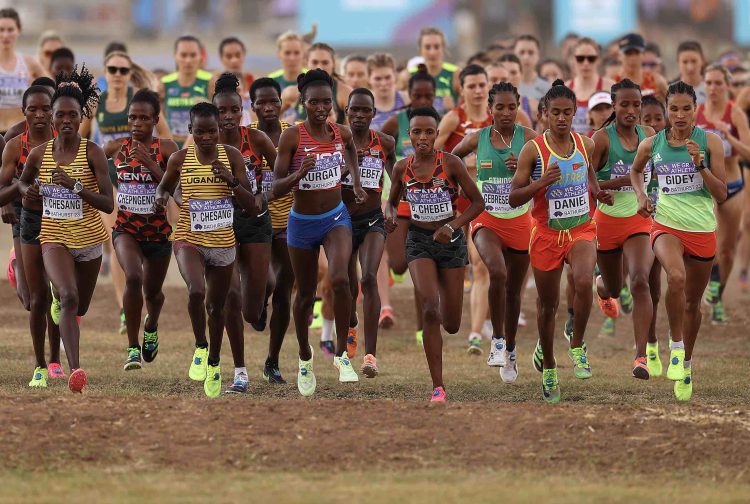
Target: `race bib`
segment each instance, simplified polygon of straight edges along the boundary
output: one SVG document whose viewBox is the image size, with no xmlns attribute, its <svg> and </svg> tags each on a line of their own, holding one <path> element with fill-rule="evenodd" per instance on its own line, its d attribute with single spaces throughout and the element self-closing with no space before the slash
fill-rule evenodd
<svg viewBox="0 0 750 504">
<path fill-rule="evenodd" d="M 126 212 L 143 215 L 149 215 L 153 213 L 153 207 L 156 195 L 156 190 L 157 184 L 153 183 L 120 183 L 118 186 L 117 203 L 118 209 Z"/>
<path fill-rule="evenodd" d="M 416 221 L 423 222 L 432 222 L 444 220 L 452 218 L 454 213 L 451 201 L 451 197 L 448 191 L 442 190 L 433 192 L 431 191 L 413 190 L 407 192 L 406 198 L 410 206 L 411 218 Z"/>
<path fill-rule="evenodd" d="M 189 200 L 189 209 L 191 224 L 191 231 L 204 232 L 233 226 L 233 206 L 231 198 L 219 198 L 217 199 L 199 200 L 195 199 Z"/>
<path fill-rule="evenodd" d="M 632 165 L 618 162 L 611 166 L 611 171 L 610 180 L 612 180 L 625 176 L 629 177 Z M 644 181 L 644 187 L 647 187 L 651 179 L 651 171 L 648 166 L 647 166 L 643 173 Z M 620 192 L 627 192 L 631 193 L 634 192 L 632 185 L 617 188 L 615 191 Z"/>
<path fill-rule="evenodd" d="M 254 165 L 250 163 L 249 159 L 246 158 L 245 161 L 246 174 L 250 183 L 251 194 L 255 194 L 258 192 L 257 187 L 258 186 L 257 181 L 255 167 Z"/>
<path fill-rule="evenodd" d="M 551 220 L 582 216 L 588 213 L 590 209 L 589 204 L 589 194 L 587 184 L 577 184 L 575 185 L 560 187 L 551 187 L 547 189 L 548 209 L 548 215 Z"/>
<path fill-rule="evenodd" d="M 481 188 L 482 196 L 485 202 L 485 210 L 489 212 L 504 213 L 512 211 L 512 208 L 509 204 L 509 197 L 512 178 L 494 178 L 490 181 L 483 181 Z"/>
<path fill-rule="evenodd" d="M 361 186 L 365 189 L 376 189 L 380 188 L 380 183 L 383 172 L 383 162 L 379 157 L 366 156 L 362 158 L 362 163 L 359 167 L 359 170 Z M 342 182 L 344 185 L 353 186 L 353 181 L 350 173 L 349 172 Z"/>
<path fill-rule="evenodd" d="M 342 156 L 338 151 L 332 155 L 324 157 L 320 157 L 316 160 L 316 164 L 299 183 L 299 190 L 322 190 L 335 188 L 341 182 L 341 170 Z"/>
<path fill-rule="evenodd" d="M 40 188 L 43 198 L 43 216 L 52 219 L 68 220 L 83 219 L 83 201 L 81 197 L 70 190 L 60 186 L 43 184 Z"/>
<path fill-rule="evenodd" d="M 21 104 L 22 98 L 24 91 L 28 86 L 28 78 L 23 76 L 9 75 L 2 75 L 0 78 L 0 106 L 3 108 L 14 108 Z"/>
<path fill-rule="evenodd" d="M 272 170 L 265 170 L 261 172 L 262 174 L 262 185 L 261 190 L 265 193 L 272 191 L 272 186 L 274 179 L 274 174 Z"/>
<path fill-rule="evenodd" d="M 698 191 L 702 189 L 704 184 L 701 176 L 696 170 L 693 162 L 674 162 L 658 164 L 656 169 L 658 182 L 660 189 L 663 194 L 680 194 Z"/>
</svg>

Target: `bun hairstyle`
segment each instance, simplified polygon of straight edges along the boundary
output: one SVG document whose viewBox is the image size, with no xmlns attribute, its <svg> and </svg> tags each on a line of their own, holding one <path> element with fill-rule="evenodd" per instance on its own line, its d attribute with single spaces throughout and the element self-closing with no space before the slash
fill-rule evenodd
<svg viewBox="0 0 750 504">
<path fill-rule="evenodd" d="M 417 66 L 416 72 L 412 74 L 408 82 L 408 89 L 410 93 L 415 83 L 421 81 L 426 82 L 430 82 L 435 90 L 435 80 L 429 73 L 426 65 L 422 63 Z"/>
<path fill-rule="evenodd" d="M 559 98 L 565 98 L 571 100 L 575 108 L 577 105 L 576 95 L 571 89 L 567 87 L 562 79 L 558 79 L 553 82 L 551 87 L 544 96 L 540 102 L 540 103 L 544 103 L 544 109 L 548 108 L 548 105 L 551 100 Z"/>
<path fill-rule="evenodd" d="M 241 103 L 242 99 L 238 91 L 238 88 L 240 84 L 238 77 L 234 73 L 228 72 L 223 72 L 215 82 L 215 86 L 213 99 L 215 100 L 219 94 L 232 94 L 236 95 Z"/>
<path fill-rule="evenodd" d="M 304 99 L 306 89 L 312 84 L 320 85 L 318 84 L 326 85 L 333 90 L 334 82 L 331 76 L 325 71 L 319 68 L 297 75 L 297 87 L 301 98 Z"/>
<path fill-rule="evenodd" d="M 67 97 L 75 99 L 79 104 L 81 108 L 81 112 L 84 117 L 90 118 L 98 105 L 99 99 L 99 88 L 95 85 L 94 77 L 82 63 L 79 71 L 77 64 L 69 74 L 63 73 L 58 74 L 56 78 L 57 84 L 56 89 L 52 97 L 52 105 L 60 98 Z"/>
</svg>

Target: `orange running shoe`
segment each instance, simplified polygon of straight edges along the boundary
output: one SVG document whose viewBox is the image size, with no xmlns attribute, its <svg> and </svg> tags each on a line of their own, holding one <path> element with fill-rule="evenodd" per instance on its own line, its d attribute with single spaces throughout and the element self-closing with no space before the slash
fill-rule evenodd
<svg viewBox="0 0 750 504">
<path fill-rule="evenodd" d="M 433 403 L 437 402 L 442 403 L 447 402 L 446 393 L 443 386 L 434 388 L 430 403 L 431 402 Z"/>
<path fill-rule="evenodd" d="M 395 323 L 395 315 L 391 306 L 384 306 L 381 310 L 378 324 L 380 328 L 385 329 L 389 329 L 393 327 Z"/>
<path fill-rule="evenodd" d="M 48 368 L 48 373 L 50 378 L 66 378 L 64 371 L 60 363 L 48 363 L 47 370 Z"/>
<path fill-rule="evenodd" d="M 371 354 L 367 354 L 364 358 L 363 364 L 361 368 L 361 373 L 365 375 L 368 378 L 375 378 L 378 374 L 377 361 L 376 357 Z"/>
<path fill-rule="evenodd" d="M 650 375 L 647 363 L 646 357 L 640 357 L 635 359 L 633 371 L 632 370 L 633 377 L 640 379 L 647 380 L 650 378 Z"/>
<path fill-rule="evenodd" d="M 348 332 L 347 341 L 347 354 L 350 359 L 355 357 L 357 348 L 357 327 L 353 328 L 350 328 Z"/>
<path fill-rule="evenodd" d="M 83 393 L 82 392 L 87 383 L 87 377 L 86 373 L 83 369 L 80 368 L 73 370 L 69 377 L 68 382 L 69 389 L 73 392 Z"/>
<path fill-rule="evenodd" d="M 604 315 L 613 319 L 618 318 L 620 309 L 617 299 L 613 298 L 609 298 L 603 299 L 597 295 L 598 304 L 601 310 Z"/>
</svg>

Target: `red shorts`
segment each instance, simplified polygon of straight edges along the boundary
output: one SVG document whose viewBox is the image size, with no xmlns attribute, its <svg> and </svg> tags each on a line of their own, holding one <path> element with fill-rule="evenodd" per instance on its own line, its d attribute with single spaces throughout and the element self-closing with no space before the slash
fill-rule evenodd
<svg viewBox="0 0 750 504">
<path fill-rule="evenodd" d="M 397 215 L 398 217 L 409 218 L 411 217 L 410 208 L 410 206 L 408 202 L 404 201 L 399 201 L 397 209 Z"/>
<path fill-rule="evenodd" d="M 562 268 L 574 244 L 580 241 L 593 242 L 596 238 L 596 225 L 593 220 L 572 229 L 559 231 L 536 225 L 532 230 L 530 245 L 530 257 L 532 268 L 543 271 L 549 271 Z"/>
<path fill-rule="evenodd" d="M 677 230 L 663 225 L 654 221 L 651 232 L 651 244 L 653 249 L 654 244 L 659 237 L 666 234 L 674 236 L 680 240 L 684 250 L 684 255 L 702 261 L 713 261 L 716 253 L 717 245 L 716 232 L 693 232 Z"/>
<path fill-rule="evenodd" d="M 613 252 L 622 249 L 625 242 L 631 237 L 640 235 L 649 236 L 650 234 L 653 221 L 651 217 L 645 218 L 638 214 L 628 217 L 614 217 L 606 214 L 597 209 L 594 215 L 597 231 L 597 250 L 601 252 Z"/>
<path fill-rule="evenodd" d="M 473 240 L 475 233 L 481 229 L 486 228 L 496 234 L 501 240 L 503 247 L 515 252 L 528 253 L 532 227 L 532 220 L 529 212 L 513 218 L 507 219 L 496 218 L 484 210 L 476 219 L 471 222 L 470 233 Z"/>
</svg>

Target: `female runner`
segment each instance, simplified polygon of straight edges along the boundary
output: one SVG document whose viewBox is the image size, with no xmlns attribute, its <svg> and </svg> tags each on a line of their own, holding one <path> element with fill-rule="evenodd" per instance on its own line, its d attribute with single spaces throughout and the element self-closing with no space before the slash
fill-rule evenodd
<svg viewBox="0 0 750 504">
<path fill-rule="evenodd" d="M 381 130 L 388 119 L 394 116 L 404 108 L 409 102 L 409 97 L 396 87 L 395 61 L 389 53 L 376 53 L 367 58 L 368 87 L 372 90 L 375 97 L 375 107 L 376 111 L 371 127 L 377 131 Z"/>
<path fill-rule="evenodd" d="M 597 67 L 601 53 L 600 45 L 592 39 L 586 37 L 578 40 L 574 48 L 574 63 L 573 68 L 574 78 L 566 85 L 575 92 L 577 101 L 576 115 L 573 124 L 573 132 L 586 135 L 591 131 L 588 118 L 588 103 L 591 96 L 600 91 L 609 91 L 614 82 L 599 75 Z"/>
</svg>

